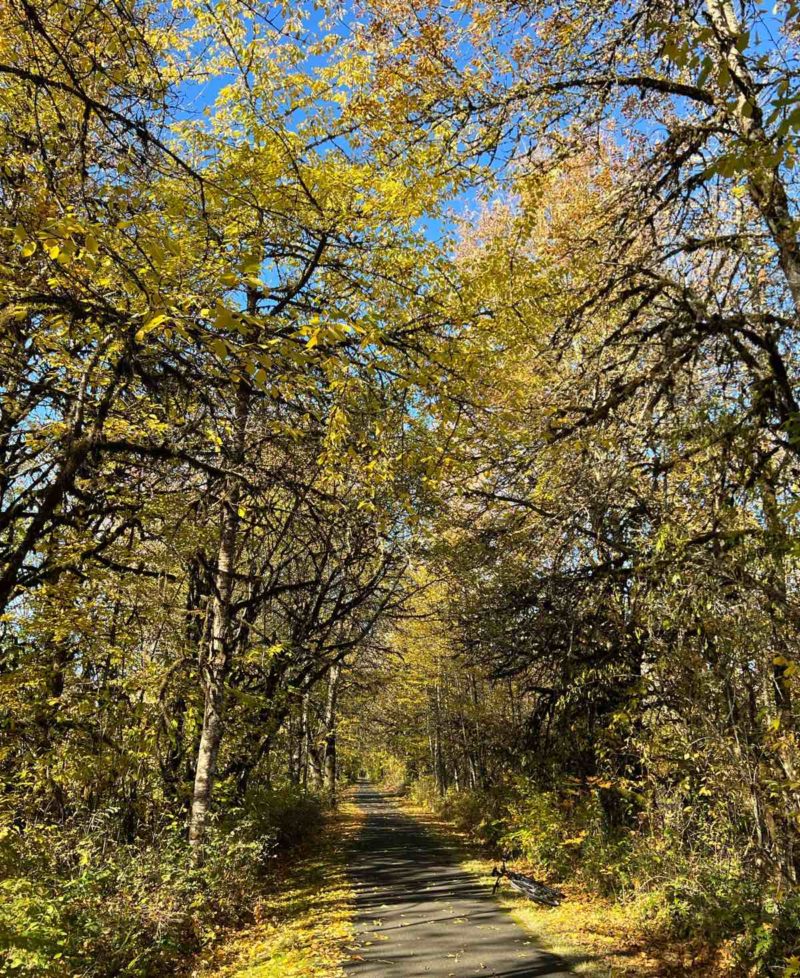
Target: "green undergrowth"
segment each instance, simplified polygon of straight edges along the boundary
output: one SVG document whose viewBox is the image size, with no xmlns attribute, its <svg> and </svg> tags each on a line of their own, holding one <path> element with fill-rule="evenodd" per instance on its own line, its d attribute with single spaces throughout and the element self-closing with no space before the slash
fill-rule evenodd
<svg viewBox="0 0 800 978">
<path fill-rule="evenodd" d="M 288 787 L 252 792 L 244 808 L 231 812 L 212 826 L 203 867 L 193 868 L 185 839 L 183 820 L 165 820 L 136 843 L 123 844 L 105 829 L 101 812 L 89 819 L 64 825 L 32 824 L 22 827 L 10 821 L 0 825 L 0 974 L 5 978 L 154 978 L 182 974 L 193 957 L 219 942 L 230 930 L 248 924 L 260 899 L 272 890 L 280 861 L 318 831 L 325 814 L 325 799 Z"/>
<path fill-rule="evenodd" d="M 270 892 L 262 895 L 255 906 L 254 921 L 250 926 L 232 934 L 206 955 L 193 972 L 197 978 L 344 978 L 342 963 L 352 936 L 352 890 L 346 874 L 346 859 L 350 839 L 357 830 L 361 815 L 354 805 L 345 802 L 327 816 L 313 843 L 306 846 L 296 859 L 281 866 Z"/>
<path fill-rule="evenodd" d="M 441 799 L 427 778 L 411 785 L 404 803 L 417 813 L 432 813 L 431 827 L 461 845 L 464 866 L 487 879 L 500 851 L 511 852 L 514 866 L 564 890 L 568 897 L 559 909 L 540 907 L 504 888 L 499 899 L 548 947 L 571 959 L 577 972 L 595 976 L 676 976 L 680 975 L 788 978 L 793 975 L 800 934 L 800 897 L 792 893 L 777 893 L 758 881 L 745 863 L 741 849 L 714 834 L 713 841 L 700 838 L 689 851 L 667 829 L 661 834 L 607 828 L 596 792 L 565 798 L 517 785 L 502 792 L 476 791 L 450 792 Z"/>
</svg>

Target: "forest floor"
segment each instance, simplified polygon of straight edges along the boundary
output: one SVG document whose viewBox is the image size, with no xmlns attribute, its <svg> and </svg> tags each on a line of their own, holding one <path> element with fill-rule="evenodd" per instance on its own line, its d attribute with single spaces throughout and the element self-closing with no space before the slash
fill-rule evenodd
<svg viewBox="0 0 800 978">
<path fill-rule="evenodd" d="M 625 907 L 568 884 L 562 886 L 568 897 L 559 909 L 540 907 L 504 888 L 492 899 L 491 859 L 448 822 L 405 799 L 364 786 L 347 793 L 306 849 L 278 866 L 270 891 L 257 902 L 252 925 L 232 932 L 195 962 L 191 978 L 413 978 L 423 974 L 432 978 L 478 974 L 505 976 L 555 978 L 571 973 L 586 978 L 675 978 L 689 974 L 702 978 L 717 978 L 727 973 L 726 962 L 673 942 L 659 943 L 636 927 Z"/>
<path fill-rule="evenodd" d="M 637 923 L 626 906 L 598 896 L 576 885 L 558 883 L 566 898 L 558 909 L 540 906 L 517 894 L 505 884 L 495 897 L 531 935 L 540 946 L 563 958 L 580 978 L 676 978 L 691 975 L 695 978 L 722 978 L 730 973 L 730 963 L 724 949 L 714 950 L 701 946 L 660 939 L 645 932 Z M 468 840 L 452 823 L 401 797 L 399 802 L 405 812 L 427 826 L 427 830 L 455 848 L 462 868 L 491 884 L 491 871 L 498 861 Z M 525 871 L 526 866 L 516 863 L 513 868 Z"/>
<path fill-rule="evenodd" d="M 309 846 L 278 866 L 270 894 L 265 894 L 254 909 L 254 922 L 248 927 L 234 931 L 202 956 L 191 973 L 192 978 L 345 978 L 341 962 L 349 953 L 346 946 L 352 942 L 353 888 L 347 873 L 349 854 L 363 817 L 359 808 L 346 797 L 327 818 Z"/>
</svg>

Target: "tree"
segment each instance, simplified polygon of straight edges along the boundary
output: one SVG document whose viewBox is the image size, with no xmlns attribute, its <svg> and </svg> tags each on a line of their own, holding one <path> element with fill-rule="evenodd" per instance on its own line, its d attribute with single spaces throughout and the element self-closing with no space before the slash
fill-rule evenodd
<svg viewBox="0 0 800 978">
<path fill-rule="evenodd" d="M 448 285 L 414 223 L 448 191 L 448 177 L 424 172 L 429 144 L 409 145 L 373 125 L 359 98 L 372 79 L 345 39 L 272 6 L 232 3 L 211 8 L 133 6 L 124 12 L 124 32 L 108 44 L 131 60 L 131 72 L 108 68 L 96 51 L 115 23 L 102 4 L 86 10 L 75 25 L 69 8 L 51 7 L 45 23 L 31 7 L 9 9 L 9 26 L 30 61 L 18 70 L 8 65 L 9 144 L 38 173 L 40 198 L 10 197 L 8 311 L 14 325 L 5 352 L 12 382 L 4 407 L 5 491 L 3 606 L 10 609 L 8 670 L 26 656 L 15 639 L 41 588 L 48 612 L 70 596 L 75 576 L 109 598 L 116 587 L 139 616 L 149 582 L 166 586 L 171 607 L 182 606 L 182 625 L 169 636 L 153 621 L 153 652 L 135 648 L 143 670 L 155 659 L 160 671 L 159 763 L 167 791 L 185 802 L 184 778 L 193 771 L 189 839 L 200 863 L 233 683 L 255 686 L 267 731 L 255 750 L 249 733 L 239 738 L 231 760 L 242 789 L 287 714 L 289 684 L 311 689 L 369 634 L 396 599 L 403 560 L 402 521 L 412 502 L 427 439 L 422 405 L 435 394 L 450 325 L 437 297 Z M 75 161 L 61 174 L 48 145 L 65 127 L 74 129 Z M 186 100 L 191 85 L 212 78 L 224 83 L 202 113 L 193 115 Z M 59 649 L 54 667 L 59 687 L 90 664 Z M 200 726 L 174 717 L 197 699 L 186 680 L 199 680 L 203 702 Z M 114 680 L 101 668 L 100 687 Z"/>
</svg>

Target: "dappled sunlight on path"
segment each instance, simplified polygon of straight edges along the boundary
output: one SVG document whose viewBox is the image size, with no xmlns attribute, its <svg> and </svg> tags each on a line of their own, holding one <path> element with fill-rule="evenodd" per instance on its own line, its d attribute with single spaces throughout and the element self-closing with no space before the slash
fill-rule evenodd
<svg viewBox="0 0 800 978">
<path fill-rule="evenodd" d="M 490 886 L 465 872 L 446 848 L 417 821 L 401 812 L 388 795 L 362 782 L 355 797 L 366 816 L 354 849 L 350 870 L 356 893 L 356 939 L 346 971 L 354 978 L 464 978 L 478 974 L 500 978 L 557 978 L 570 974 L 562 960 L 537 948 L 529 937 L 491 897 Z"/>
</svg>

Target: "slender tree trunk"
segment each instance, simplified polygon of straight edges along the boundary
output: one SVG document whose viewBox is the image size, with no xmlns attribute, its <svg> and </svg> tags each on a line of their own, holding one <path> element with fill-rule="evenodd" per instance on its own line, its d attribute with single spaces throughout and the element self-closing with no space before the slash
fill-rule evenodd
<svg viewBox="0 0 800 978">
<path fill-rule="evenodd" d="M 462 712 L 460 719 L 460 725 L 464 750 L 464 754 L 468 776 L 468 784 L 470 788 L 475 789 L 477 785 L 476 766 L 473 748 L 466 726 L 466 720 Z"/>
<path fill-rule="evenodd" d="M 797 727 L 794 714 L 790 665 L 791 650 L 786 643 L 781 627 L 781 619 L 788 601 L 785 555 L 791 543 L 781 518 L 776 491 L 768 469 L 762 493 L 762 502 L 771 539 L 773 569 L 771 583 L 777 598 L 771 611 L 773 640 L 766 671 L 771 680 L 773 707 L 778 725 L 776 747 L 774 753 L 783 776 L 783 797 L 782 830 L 779 835 L 782 874 L 793 884 L 798 881 L 798 863 L 797 852 L 800 847 L 796 825 L 791 813 L 796 812 L 800 803 L 800 793 L 797 789 L 797 775 L 796 760 L 798 744 Z"/>
<path fill-rule="evenodd" d="M 435 786 L 438 795 L 443 796 L 446 790 L 443 759 L 441 737 L 438 713 L 434 710 L 429 736 L 429 740 L 431 755 L 431 760 Z"/>
<path fill-rule="evenodd" d="M 300 704 L 300 708 L 295 719 L 290 722 L 288 730 L 289 744 L 289 777 L 292 784 L 305 787 L 306 781 L 306 759 L 305 750 L 307 735 L 307 719 L 305 697 Z"/>
<path fill-rule="evenodd" d="M 202 662 L 202 670 L 205 698 L 202 731 L 198 750 L 189 826 L 189 840 L 196 864 L 202 862 L 202 849 L 205 838 L 219 750 L 224 728 L 224 688 L 230 664 L 232 621 L 232 602 L 234 587 L 236 552 L 239 522 L 240 483 L 234 475 L 226 480 L 223 491 L 220 541 L 215 572 L 210 641 Z M 241 379 L 237 386 L 231 461 L 236 468 L 243 461 L 250 400 L 250 386 Z"/>
<path fill-rule="evenodd" d="M 323 780 L 323 767 L 320 749 L 315 731 L 312 731 L 310 722 L 307 729 L 307 748 L 306 752 L 307 760 L 308 778 L 313 789 L 318 789 L 322 786 Z"/>
<path fill-rule="evenodd" d="M 333 796 L 335 795 L 337 770 L 336 712 L 340 666 L 337 662 L 330 668 L 325 718 L 325 727 L 326 731 L 324 757 L 324 787 Z"/>
<path fill-rule="evenodd" d="M 713 31 L 719 59 L 728 69 L 736 99 L 731 110 L 732 119 L 744 138 L 757 150 L 757 158 L 748 175 L 748 188 L 750 197 L 769 229 L 778 252 L 778 259 L 792 297 L 796 312 L 800 312 L 800 245 L 786 187 L 778 166 L 767 162 L 777 148 L 775 140 L 769 137 L 764 127 L 763 115 L 758 101 L 759 89 L 750 71 L 747 59 L 737 45 L 743 33 L 732 0 L 706 0 L 705 6 Z"/>
<path fill-rule="evenodd" d="M 471 696 L 473 708 L 473 729 L 475 758 L 476 774 L 476 787 L 483 788 L 485 780 L 485 769 L 482 732 L 478 718 L 479 716 L 479 699 L 476 679 L 474 673 L 470 673 L 470 682 Z"/>
<path fill-rule="evenodd" d="M 287 765 L 286 770 L 289 783 L 296 786 L 299 782 L 299 760 L 296 748 L 297 743 L 296 728 L 296 723 L 293 713 L 290 709 L 286 722 L 287 747 L 286 762 Z"/>
<path fill-rule="evenodd" d="M 440 796 L 444 796 L 447 789 L 447 768 L 445 759 L 442 726 L 442 680 L 441 661 L 439 661 L 435 691 L 435 777 L 437 789 Z"/>
<path fill-rule="evenodd" d="M 300 748 L 302 768 L 302 783 L 305 791 L 308 786 L 310 768 L 311 746 L 311 740 L 309 714 L 309 692 L 307 690 L 302 697 L 301 719 L 301 748 Z"/>
</svg>

